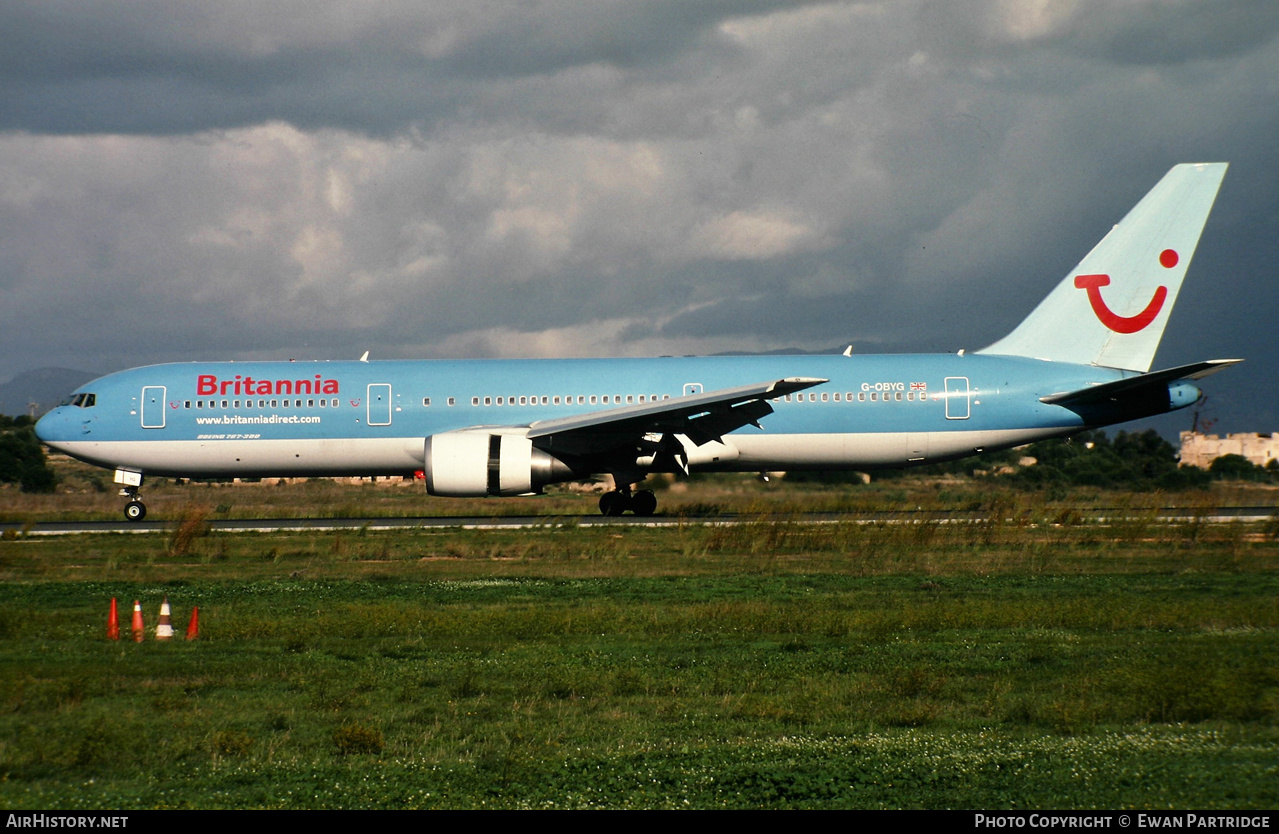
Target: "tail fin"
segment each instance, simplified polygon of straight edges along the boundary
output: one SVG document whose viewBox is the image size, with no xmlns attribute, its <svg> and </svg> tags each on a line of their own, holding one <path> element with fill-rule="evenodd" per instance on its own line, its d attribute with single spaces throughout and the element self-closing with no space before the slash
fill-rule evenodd
<svg viewBox="0 0 1279 834">
<path fill-rule="evenodd" d="M 1034 310 L 1012 333 L 977 353 L 1023 356 L 1070 363 L 1096 365 L 1145 372 L 1150 368 L 1183 279 L 1225 173 L 1227 163 L 1177 164 Z"/>
</svg>

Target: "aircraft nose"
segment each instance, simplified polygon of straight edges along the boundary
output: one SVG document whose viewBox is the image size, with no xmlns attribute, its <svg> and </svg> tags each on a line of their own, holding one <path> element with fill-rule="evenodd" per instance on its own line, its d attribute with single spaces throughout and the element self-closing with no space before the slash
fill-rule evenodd
<svg viewBox="0 0 1279 834">
<path fill-rule="evenodd" d="M 35 424 L 34 431 L 39 440 L 48 445 L 55 446 L 60 441 L 70 439 L 71 422 L 65 412 L 65 407 L 57 407 L 42 416 Z"/>
<path fill-rule="evenodd" d="M 42 416 L 35 424 L 34 431 L 38 439 L 47 443 L 51 434 L 51 424 L 50 419 L 55 412 L 51 411 Z"/>
</svg>

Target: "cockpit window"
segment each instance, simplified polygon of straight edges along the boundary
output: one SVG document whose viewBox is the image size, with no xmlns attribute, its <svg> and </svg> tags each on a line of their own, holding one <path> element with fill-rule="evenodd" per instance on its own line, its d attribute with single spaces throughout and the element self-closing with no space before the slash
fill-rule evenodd
<svg viewBox="0 0 1279 834">
<path fill-rule="evenodd" d="M 92 393 L 79 393 L 72 396 L 70 405 L 83 408 L 90 408 L 95 406 L 96 402 L 96 396 Z"/>
</svg>

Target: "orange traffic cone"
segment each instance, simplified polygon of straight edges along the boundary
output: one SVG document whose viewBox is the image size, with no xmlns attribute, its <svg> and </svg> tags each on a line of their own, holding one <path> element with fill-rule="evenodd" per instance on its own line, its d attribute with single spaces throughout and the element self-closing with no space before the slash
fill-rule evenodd
<svg viewBox="0 0 1279 834">
<path fill-rule="evenodd" d="M 135 599 L 131 627 L 132 635 L 135 642 L 142 642 L 144 639 L 144 625 L 141 607 L 139 601 Z"/>
<path fill-rule="evenodd" d="M 119 632 L 117 599 L 113 597 L 110 605 L 107 629 L 107 638 L 110 640 L 119 640 Z"/>
<path fill-rule="evenodd" d="M 173 637 L 170 606 L 166 595 L 162 602 L 160 613 L 155 635 L 157 640 L 167 640 Z"/>
<path fill-rule="evenodd" d="M 194 640 L 198 638 L 199 633 L 198 610 L 198 606 L 194 606 L 192 612 L 191 617 L 187 628 L 186 635 L 186 640 Z"/>
</svg>

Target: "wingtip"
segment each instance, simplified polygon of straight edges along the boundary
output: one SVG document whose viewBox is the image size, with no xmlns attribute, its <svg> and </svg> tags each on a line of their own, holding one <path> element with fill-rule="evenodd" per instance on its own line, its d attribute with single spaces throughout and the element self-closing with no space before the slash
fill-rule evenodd
<svg viewBox="0 0 1279 834">
<path fill-rule="evenodd" d="M 773 382 L 768 389 L 767 394 L 787 394 L 829 382 L 827 378 L 803 377 L 788 377 Z"/>
</svg>

